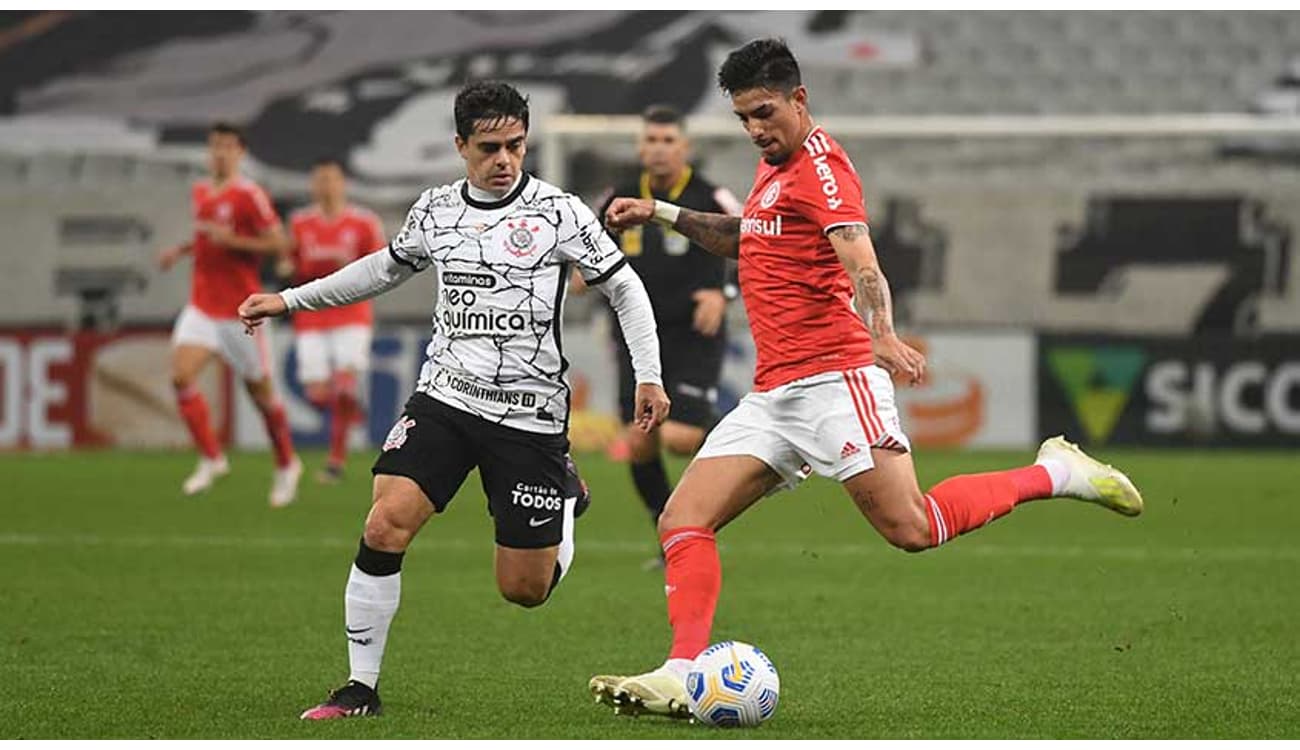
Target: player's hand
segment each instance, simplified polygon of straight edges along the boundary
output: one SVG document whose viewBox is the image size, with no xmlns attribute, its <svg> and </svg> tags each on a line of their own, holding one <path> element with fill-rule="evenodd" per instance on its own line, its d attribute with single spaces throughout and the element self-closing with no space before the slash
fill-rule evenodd
<svg viewBox="0 0 1300 750">
<path fill-rule="evenodd" d="M 693 320 L 693 328 L 702 335 L 712 337 L 717 335 L 723 322 L 727 301 L 723 292 L 717 289 L 700 289 L 693 293 L 692 297 L 695 301 Z"/>
<path fill-rule="evenodd" d="M 615 198 L 606 211 L 605 220 L 606 226 L 612 230 L 619 231 L 627 228 L 648 223 L 654 217 L 654 201 L 649 199 L 629 198 Z"/>
<path fill-rule="evenodd" d="M 249 296 L 238 308 L 238 314 L 246 328 L 246 332 L 250 334 L 267 318 L 281 316 L 287 312 L 287 306 L 282 297 L 277 293 L 257 293 Z"/>
<path fill-rule="evenodd" d="M 892 374 L 904 378 L 909 385 L 919 385 L 925 377 L 926 360 L 923 354 L 902 341 L 895 333 L 873 340 L 872 344 L 873 352 L 878 364 Z"/>
<path fill-rule="evenodd" d="M 157 258 L 157 263 L 160 270 L 166 272 L 185 254 L 185 245 L 178 245 L 164 249 L 160 252 Z"/>
<path fill-rule="evenodd" d="M 640 383 L 636 385 L 634 421 L 638 428 L 647 433 L 653 430 L 665 421 L 668 415 L 670 407 L 670 400 L 662 386 L 650 383 Z"/>
</svg>

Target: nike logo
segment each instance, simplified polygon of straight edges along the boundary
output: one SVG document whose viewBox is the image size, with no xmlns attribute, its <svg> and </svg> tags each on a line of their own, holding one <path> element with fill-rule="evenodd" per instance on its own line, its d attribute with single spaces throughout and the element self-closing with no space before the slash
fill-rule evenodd
<svg viewBox="0 0 1300 750">
<path fill-rule="evenodd" d="M 349 628 L 345 626 L 345 630 L 347 634 L 351 635 L 363 633 L 369 631 L 373 629 L 372 627 L 367 627 L 355 629 Z"/>
<path fill-rule="evenodd" d="M 362 646 L 366 646 L 370 645 L 374 640 L 370 638 L 358 638 L 348 637 L 347 640 Z"/>
<path fill-rule="evenodd" d="M 534 528 L 542 526 L 556 519 L 555 517 L 551 517 L 540 520 L 535 517 L 530 517 L 529 522 L 529 526 Z"/>
</svg>

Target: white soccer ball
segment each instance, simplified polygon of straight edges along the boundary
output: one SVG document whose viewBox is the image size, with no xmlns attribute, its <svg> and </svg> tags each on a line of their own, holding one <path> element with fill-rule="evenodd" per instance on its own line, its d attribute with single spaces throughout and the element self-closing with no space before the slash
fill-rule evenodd
<svg viewBox="0 0 1300 750">
<path fill-rule="evenodd" d="M 753 727 L 772 717 L 777 707 L 780 687 L 778 674 L 770 659 L 754 646 L 742 642 L 726 641 L 712 645 L 695 658 L 686 677 L 687 700 L 690 710 L 697 721 L 711 726 L 728 727 Z"/>
</svg>

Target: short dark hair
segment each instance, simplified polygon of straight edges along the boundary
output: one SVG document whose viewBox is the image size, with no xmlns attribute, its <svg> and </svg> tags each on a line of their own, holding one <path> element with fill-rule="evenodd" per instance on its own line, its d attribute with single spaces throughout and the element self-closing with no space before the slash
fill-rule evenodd
<svg viewBox="0 0 1300 750">
<path fill-rule="evenodd" d="M 642 114 L 643 123 L 649 123 L 669 125 L 676 125 L 685 130 L 685 119 L 680 111 L 671 105 L 658 104 L 647 107 Z"/>
<path fill-rule="evenodd" d="M 529 125 L 529 108 L 527 98 L 511 85 L 497 81 L 481 81 L 466 85 L 458 92 L 454 104 L 454 116 L 457 135 L 463 140 L 468 140 L 474 131 L 475 124 L 486 121 L 490 124 L 499 124 L 509 119 L 519 119 L 527 132 Z"/>
<path fill-rule="evenodd" d="M 341 171 L 346 171 L 342 162 L 338 157 L 330 156 L 323 156 L 315 159 L 312 163 L 312 169 L 332 166 L 337 168 Z"/>
<path fill-rule="evenodd" d="M 224 121 L 217 121 L 212 124 L 209 129 L 209 135 L 217 134 L 220 135 L 230 135 L 236 138 L 241 147 L 246 146 L 246 140 L 242 128 L 230 122 Z"/>
<path fill-rule="evenodd" d="M 780 91 L 788 95 L 802 83 L 798 63 L 784 40 L 775 38 L 766 38 L 752 41 L 731 52 L 721 66 L 718 73 L 718 83 L 721 89 L 729 95 L 756 88 L 762 88 Z"/>
</svg>

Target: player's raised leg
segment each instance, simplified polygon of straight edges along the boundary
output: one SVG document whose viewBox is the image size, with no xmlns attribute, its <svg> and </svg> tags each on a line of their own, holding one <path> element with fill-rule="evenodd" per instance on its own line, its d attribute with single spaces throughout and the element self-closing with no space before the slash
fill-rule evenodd
<svg viewBox="0 0 1300 750">
<path fill-rule="evenodd" d="M 713 618 L 721 585 L 721 570 L 714 533 L 779 484 L 783 479 L 760 459 L 745 455 L 727 455 L 695 459 L 688 467 L 659 520 L 659 532 L 666 559 L 665 589 L 673 638 L 668 660 L 659 669 L 635 676 L 597 675 L 588 684 L 595 701 L 613 706 L 617 713 L 650 713 L 679 718 L 689 717 L 683 678 L 692 659 L 709 644 Z"/>
<path fill-rule="evenodd" d="M 373 485 L 373 502 L 355 560 L 350 570 L 345 593 L 345 631 L 348 642 L 350 673 L 347 683 L 331 692 L 326 701 L 304 712 L 301 719 L 316 720 L 380 714 L 382 707 L 377 689 L 383 656 L 390 626 L 400 603 L 402 559 L 411 541 L 425 523 L 435 512 L 435 508 L 418 484 L 409 477 L 376 475 Z"/>
</svg>

